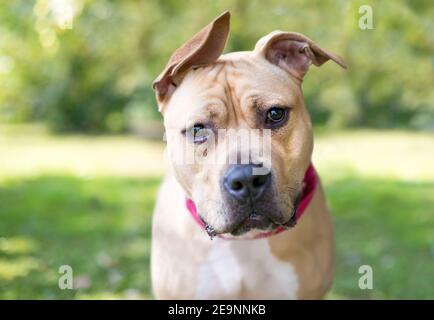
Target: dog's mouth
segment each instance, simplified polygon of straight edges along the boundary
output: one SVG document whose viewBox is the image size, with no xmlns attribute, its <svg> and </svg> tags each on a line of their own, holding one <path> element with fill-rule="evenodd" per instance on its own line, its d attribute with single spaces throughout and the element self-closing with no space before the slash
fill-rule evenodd
<svg viewBox="0 0 434 320">
<path fill-rule="evenodd" d="M 251 214 L 232 230 L 229 233 L 234 236 L 242 235 L 243 234 L 253 229 L 263 230 L 267 230 L 271 228 L 273 224 L 271 220 L 263 215 L 257 214 L 256 212 L 252 212 Z"/>
<path fill-rule="evenodd" d="M 234 227 L 227 231 L 216 232 L 212 226 L 207 223 L 205 229 L 211 239 L 218 235 L 228 234 L 235 237 L 244 235 L 250 231 L 254 230 L 258 230 L 264 232 L 271 232 L 277 229 L 282 227 L 288 229 L 294 227 L 296 223 L 295 218 L 295 209 L 290 218 L 286 221 L 282 223 L 273 221 L 265 215 L 259 214 L 255 211 L 254 211 Z"/>
<path fill-rule="evenodd" d="M 301 199 L 301 191 L 296 197 L 290 210 L 290 214 L 285 213 L 277 214 L 267 214 L 264 212 L 273 212 L 275 213 L 280 211 L 278 208 L 267 205 L 260 205 L 251 203 L 241 211 L 233 213 L 233 214 L 241 219 L 225 228 L 221 229 L 216 229 L 205 221 L 201 215 L 200 217 L 205 226 L 206 231 L 212 240 L 215 236 L 234 237 L 246 236 L 252 230 L 252 234 L 265 234 L 272 233 L 278 229 L 289 229 L 295 226 L 296 222 L 295 216 Z"/>
<path fill-rule="evenodd" d="M 284 227 L 286 229 L 293 227 L 295 225 L 294 214 L 286 221 L 282 223 L 276 222 L 265 216 L 257 213 L 253 211 L 251 215 L 250 215 L 237 226 L 232 230 L 229 233 L 234 236 L 239 236 L 244 234 L 254 229 L 262 231 L 272 231 L 280 227 Z"/>
</svg>

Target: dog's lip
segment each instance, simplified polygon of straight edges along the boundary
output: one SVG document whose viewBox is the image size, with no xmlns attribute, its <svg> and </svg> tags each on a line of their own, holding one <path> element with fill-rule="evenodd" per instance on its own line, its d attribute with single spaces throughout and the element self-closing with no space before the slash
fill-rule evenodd
<svg viewBox="0 0 434 320">
<path fill-rule="evenodd" d="M 275 224 L 274 222 L 270 220 L 267 216 L 260 214 L 259 214 L 254 211 L 239 223 L 236 227 L 232 229 L 229 233 L 233 235 L 238 235 L 242 233 L 244 232 L 242 231 L 248 231 L 252 229 L 259 229 L 264 230 L 270 228 L 274 228 Z"/>
<path fill-rule="evenodd" d="M 257 214 L 255 211 L 253 212 L 248 216 L 246 220 L 259 221 L 263 221 L 265 217 L 268 221 L 268 218 L 267 218 L 262 215 Z"/>
<path fill-rule="evenodd" d="M 298 205 L 298 201 L 296 200 L 293 207 L 292 211 L 291 216 L 287 221 L 283 222 L 278 221 L 274 221 L 265 215 L 257 212 L 253 207 L 251 213 L 230 229 L 222 230 L 216 230 L 201 217 L 200 217 L 205 225 L 205 229 L 209 236 L 212 238 L 218 235 L 230 234 L 234 236 L 240 235 L 253 229 L 257 229 L 265 231 L 268 230 L 272 231 L 280 227 L 287 229 L 293 228 L 296 224 L 295 216 Z"/>
<path fill-rule="evenodd" d="M 229 233 L 233 235 L 239 235 L 252 229 L 267 230 L 267 229 L 271 231 L 276 229 L 282 227 L 286 229 L 290 229 L 296 225 L 295 215 L 297 207 L 296 209 L 295 205 L 292 211 L 291 216 L 287 221 L 283 222 L 278 222 L 274 221 L 265 215 L 257 213 L 254 209 L 250 215 L 249 215 L 230 231 L 224 233 Z"/>
</svg>

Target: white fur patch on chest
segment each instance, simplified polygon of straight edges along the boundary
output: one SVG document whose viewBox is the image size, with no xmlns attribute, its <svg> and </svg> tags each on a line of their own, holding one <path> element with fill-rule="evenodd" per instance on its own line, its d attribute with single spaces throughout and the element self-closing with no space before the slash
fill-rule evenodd
<svg viewBox="0 0 434 320">
<path fill-rule="evenodd" d="M 200 266 L 197 280 L 196 299 L 232 299 L 243 298 L 252 299 L 296 299 L 296 295 L 298 287 L 298 279 L 293 267 L 290 263 L 279 260 L 271 254 L 267 239 L 249 240 L 227 240 L 215 238 L 209 252 L 207 260 Z"/>
</svg>

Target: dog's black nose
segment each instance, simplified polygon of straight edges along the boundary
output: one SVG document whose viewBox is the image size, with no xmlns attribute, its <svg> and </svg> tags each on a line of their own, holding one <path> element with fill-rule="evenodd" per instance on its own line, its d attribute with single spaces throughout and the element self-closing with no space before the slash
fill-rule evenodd
<svg viewBox="0 0 434 320">
<path fill-rule="evenodd" d="M 241 165 L 234 165 L 229 168 L 224 176 L 223 185 L 226 191 L 233 197 L 242 202 L 247 202 L 248 200 L 255 201 L 262 195 L 269 185 L 271 180 L 271 173 L 259 175 L 255 175 L 253 169 L 258 166 L 250 164 L 245 164 Z"/>
</svg>

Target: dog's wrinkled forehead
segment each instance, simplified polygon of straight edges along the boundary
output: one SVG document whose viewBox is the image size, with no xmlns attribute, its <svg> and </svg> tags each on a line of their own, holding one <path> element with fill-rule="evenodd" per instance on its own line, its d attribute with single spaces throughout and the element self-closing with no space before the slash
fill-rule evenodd
<svg viewBox="0 0 434 320">
<path fill-rule="evenodd" d="M 199 67 L 214 65 L 212 70 L 208 70 L 211 75 L 214 70 L 217 74 L 219 69 L 224 67 L 224 72 L 228 71 L 227 66 L 230 60 L 238 60 L 233 56 L 229 55 L 232 59 L 221 58 L 228 36 L 230 16 L 229 12 L 224 12 L 190 39 L 174 52 L 164 69 L 153 83 L 153 87 L 156 92 L 159 110 L 163 112 L 174 92 L 187 77 L 187 75 Z M 248 63 L 248 59 L 259 66 L 266 65 L 272 70 L 278 68 L 286 73 L 285 74 L 300 85 L 311 64 L 319 66 L 331 59 L 345 69 L 345 64 L 340 57 L 321 48 L 309 38 L 301 34 L 292 32 L 274 31 L 260 39 L 252 52 L 240 53 L 246 59 L 238 59 L 239 66 L 242 62 Z M 259 77 L 263 75 L 256 70 L 254 77 Z"/>
<path fill-rule="evenodd" d="M 268 63 L 255 57 L 249 52 L 223 55 L 215 62 L 209 65 L 192 70 L 185 75 L 182 82 L 176 89 L 167 104 L 167 108 L 177 114 L 173 115 L 177 123 L 186 122 L 191 115 L 204 117 L 196 120 L 203 120 L 207 119 L 223 121 L 232 114 L 248 114 L 255 115 L 253 108 L 257 108 L 265 103 L 269 105 L 291 105 L 295 94 L 300 91 L 295 90 L 296 85 L 284 71 L 278 68 L 270 68 Z"/>
</svg>

